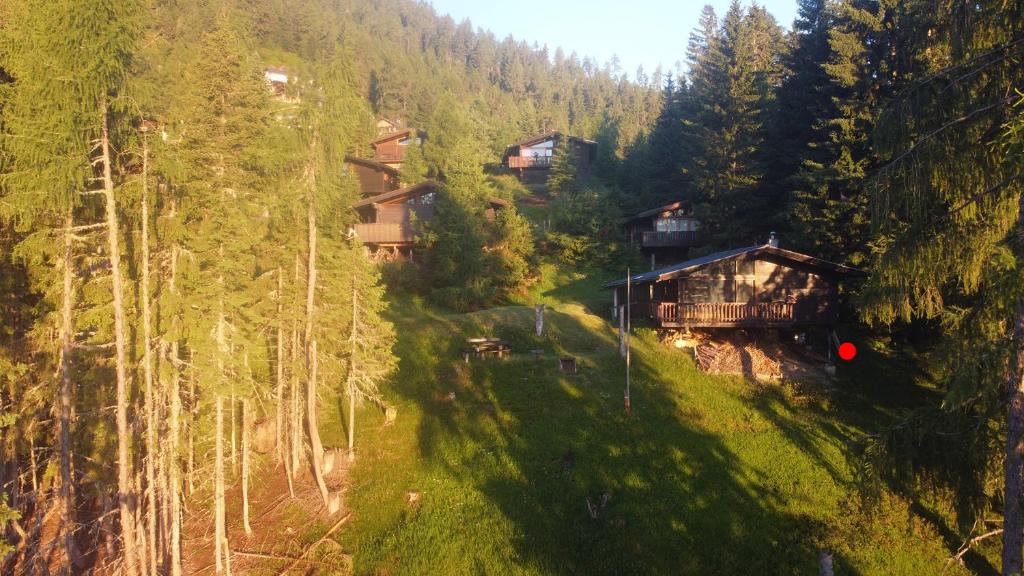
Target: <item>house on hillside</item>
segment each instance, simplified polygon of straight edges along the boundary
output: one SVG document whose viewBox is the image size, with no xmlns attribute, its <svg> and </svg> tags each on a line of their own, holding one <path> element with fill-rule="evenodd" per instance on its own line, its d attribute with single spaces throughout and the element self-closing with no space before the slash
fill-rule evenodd
<svg viewBox="0 0 1024 576">
<path fill-rule="evenodd" d="M 514 172 L 522 181 L 543 182 L 547 177 L 558 145 L 565 137 L 569 141 L 571 150 L 576 154 L 580 174 L 586 175 L 597 156 L 597 142 L 573 136 L 566 136 L 556 131 L 551 131 L 507 145 L 503 158 L 503 165 Z"/>
<path fill-rule="evenodd" d="M 396 190 L 401 187 L 399 170 L 392 166 L 368 159 L 358 158 L 350 155 L 345 157 L 345 162 L 348 168 L 349 173 L 356 176 L 363 196 L 372 196 Z"/>
<path fill-rule="evenodd" d="M 377 137 L 370 142 L 374 151 L 373 160 L 400 170 L 404 160 L 407 147 L 411 145 L 421 146 L 426 133 L 414 128 L 403 128 Z"/>
<path fill-rule="evenodd" d="M 659 328 L 674 329 L 703 328 L 784 328 L 833 325 L 838 319 L 838 284 L 846 278 L 864 275 L 859 270 L 780 248 L 774 233 L 767 244 L 718 252 L 629 277 L 631 315 L 649 317 Z M 626 302 L 627 279 L 606 283 L 605 288 L 614 290 L 615 310 L 621 312 L 619 304 Z"/>
<path fill-rule="evenodd" d="M 301 100 L 297 97 L 293 97 L 288 94 L 288 86 L 290 81 L 290 77 L 286 69 L 278 67 L 269 67 L 265 69 L 264 75 L 274 99 L 276 100 L 293 103 Z"/>
<path fill-rule="evenodd" d="M 383 136 L 391 134 L 401 129 L 402 128 L 402 124 L 401 120 L 384 118 L 382 117 L 377 120 L 376 127 L 378 136 Z"/>
<path fill-rule="evenodd" d="M 685 259 L 690 248 L 701 244 L 701 236 L 699 232 L 699 222 L 692 216 L 692 209 L 685 206 L 683 202 L 679 201 L 640 212 L 628 219 L 625 224 L 631 245 L 637 246 L 650 261 L 652 271 L 656 267 Z"/>
<path fill-rule="evenodd" d="M 354 226 L 353 231 L 370 250 L 376 260 L 389 261 L 412 258 L 417 230 L 417 223 L 429 221 L 435 217 L 435 202 L 440 186 L 437 182 L 429 180 L 421 183 L 369 197 L 353 204 L 353 208 L 358 214 L 360 222 Z M 497 211 L 507 206 L 509 202 L 492 197 L 487 210 L 487 216 L 492 219 Z"/>
</svg>

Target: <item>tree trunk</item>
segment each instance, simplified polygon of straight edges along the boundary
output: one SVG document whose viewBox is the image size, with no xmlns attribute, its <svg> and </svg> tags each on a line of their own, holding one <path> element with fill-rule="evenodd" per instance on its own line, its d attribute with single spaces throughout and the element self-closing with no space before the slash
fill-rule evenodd
<svg viewBox="0 0 1024 576">
<path fill-rule="evenodd" d="M 169 433 L 169 448 L 170 460 L 168 468 L 171 515 L 170 522 L 170 576 L 182 576 L 181 555 L 181 487 L 179 451 L 181 404 L 180 392 L 179 345 L 178 338 L 180 321 L 178 310 L 174 310 L 172 322 L 173 339 L 170 346 L 171 362 L 171 375 Z M 176 281 L 177 261 L 179 254 L 179 249 L 176 243 L 171 249 L 170 276 L 169 288 L 173 297 L 177 295 Z M 172 199 L 171 210 L 172 219 L 176 212 L 175 205 Z"/>
<path fill-rule="evenodd" d="M 170 570 L 171 576 L 181 576 L 182 571 L 181 560 L 181 540 L 180 536 L 181 518 L 181 483 L 179 471 L 178 444 L 180 433 L 180 420 L 181 406 L 179 384 L 179 372 L 177 368 L 173 368 L 171 384 L 171 403 L 169 427 L 170 446 L 169 448 L 170 460 L 168 468 L 169 476 L 170 516 Z M 179 351 L 178 341 L 174 341 L 171 345 L 172 365 L 177 363 Z"/>
<path fill-rule="evenodd" d="M 1024 399 L 1024 299 L 1018 299 L 1014 320 L 1013 352 L 1007 384 L 1008 400 L 1006 457 L 1005 463 L 1004 522 L 1002 560 L 1002 568 L 1005 575 L 1020 574 L 1024 565 L 1022 558 L 1024 551 L 1021 511 L 1022 487 L 1024 467 Z"/>
<path fill-rule="evenodd" d="M 73 241 L 72 237 L 73 213 L 69 207 L 65 220 L 63 271 L 61 347 L 60 428 L 60 468 L 61 480 L 60 493 L 64 555 L 69 567 L 77 562 L 77 553 L 74 542 L 73 523 L 73 481 L 71 471 L 71 448 L 70 433 L 72 410 L 71 356 L 73 348 L 73 325 L 72 321 L 73 305 Z"/>
<path fill-rule="evenodd" d="M 215 465 L 215 512 L 215 558 L 216 572 L 223 572 L 224 545 L 225 538 L 224 493 L 224 458 L 223 435 L 223 404 L 222 397 L 218 394 L 216 398 Z"/>
<path fill-rule="evenodd" d="M 300 274 L 300 256 L 296 253 L 295 262 L 295 305 L 293 313 L 291 330 L 292 334 L 291 351 L 290 349 L 292 372 L 291 382 L 292 388 L 291 426 L 292 435 L 291 448 L 292 469 L 293 479 L 300 465 L 301 445 L 301 415 L 300 411 L 301 401 L 301 392 L 299 384 L 298 355 L 299 342 L 298 337 L 297 320 L 299 309 L 299 294 L 298 290 Z"/>
<path fill-rule="evenodd" d="M 354 458 L 355 403 L 356 397 L 356 386 L 355 373 L 358 360 L 357 355 L 357 315 L 358 311 L 357 302 L 357 291 L 355 285 L 353 285 L 352 294 L 352 323 L 350 337 L 350 362 L 348 392 L 349 398 L 348 443 L 348 457 L 351 462 Z"/>
<path fill-rule="evenodd" d="M 283 459 L 284 395 L 284 345 L 283 308 L 282 304 L 283 292 L 283 269 L 278 265 L 277 276 L 278 283 L 277 290 L 277 321 L 276 392 L 276 421 L 275 454 L 277 462 L 281 463 Z"/>
<path fill-rule="evenodd" d="M 138 572 L 138 558 L 135 545 L 136 540 L 132 515 L 135 504 L 135 496 L 132 490 L 131 457 L 131 434 L 128 421 L 128 409 L 129 397 L 126 352 L 126 328 L 120 260 L 119 229 L 111 168 L 111 159 L 106 99 L 102 103 L 102 124 L 101 151 L 102 157 L 106 224 L 109 255 L 111 267 L 116 359 L 116 423 L 118 439 L 118 503 L 124 549 L 124 573 L 131 576 Z"/>
<path fill-rule="evenodd" d="M 331 504 L 323 473 L 323 447 L 319 436 L 316 409 L 316 383 L 317 363 L 317 340 L 312 340 L 308 351 L 310 365 L 306 392 L 308 433 L 310 437 L 313 470 L 315 479 L 322 498 L 326 507 L 330 510 Z"/>
<path fill-rule="evenodd" d="M 315 197 L 314 195 L 315 181 L 311 166 L 306 171 L 310 186 L 307 204 L 308 236 L 306 312 L 305 340 L 306 346 L 307 378 L 306 400 L 307 406 L 307 423 L 311 445 L 313 472 L 325 506 L 330 508 L 330 500 L 323 474 L 323 450 L 318 431 L 316 402 L 317 370 L 318 361 L 316 340 L 313 336 L 315 309 L 315 292 L 317 281 L 317 231 Z"/>
<path fill-rule="evenodd" d="M 141 269 L 142 273 L 141 302 L 143 317 L 143 351 L 144 399 L 146 426 L 146 448 L 145 469 L 146 479 L 148 552 L 149 568 L 150 574 L 157 574 L 157 525 L 156 464 L 157 452 L 155 407 L 153 389 L 153 362 L 151 350 L 152 344 L 152 320 L 150 306 L 149 232 L 148 163 L 148 144 L 143 137 L 143 150 L 141 190 Z"/>
<path fill-rule="evenodd" d="M 190 350 L 189 359 L 190 363 L 189 374 L 189 422 L 187 428 L 187 454 L 186 473 L 190 497 L 194 492 L 194 460 L 195 456 L 194 443 L 194 431 L 198 410 L 198 406 L 196 397 L 195 366 L 194 350 Z"/>
<path fill-rule="evenodd" d="M 251 412 L 248 399 L 243 397 L 242 404 L 242 425 L 241 438 L 242 460 L 241 466 L 243 511 L 243 524 L 246 535 L 252 535 L 252 530 L 249 520 L 249 496 L 248 498 L 250 466 L 249 455 L 249 436 L 251 416 Z"/>
</svg>

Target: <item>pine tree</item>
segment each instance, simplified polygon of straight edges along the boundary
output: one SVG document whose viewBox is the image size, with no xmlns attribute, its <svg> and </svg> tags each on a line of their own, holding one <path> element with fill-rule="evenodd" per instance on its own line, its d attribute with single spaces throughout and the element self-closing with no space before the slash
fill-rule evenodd
<svg viewBox="0 0 1024 576">
<path fill-rule="evenodd" d="M 923 420 L 922 426 L 903 426 L 923 453 L 917 460 L 938 459 L 934 452 L 970 455 L 955 463 L 956 471 L 948 476 L 961 497 L 961 514 L 969 519 L 993 506 L 984 489 L 989 468 L 1001 457 L 989 451 L 1001 427 L 989 421 L 1002 409 L 1005 426 L 1003 501 L 1003 574 L 1020 573 L 1024 551 L 1021 506 L 1024 459 L 1024 302 L 1020 237 L 1022 188 L 1019 158 L 1019 117 L 1013 118 L 1010 106 L 1022 99 L 1010 89 L 1024 81 L 1024 72 L 1014 59 L 1021 57 L 1023 32 L 1017 7 L 993 2 L 980 11 L 953 3 L 938 9 L 923 1 L 901 15 L 902 64 L 917 73 L 918 81 L 896 95 L 879 116 L 875 144 L 887 162 L 872 182 L 872 214 L 877 233 L 878 264 L 864 291 L 863 315 L 870 320 L 885 323 L 916 318 L 942 318 L 947 329 L 946 352 L 954 361 L 946 382 L 948 393 L 940 414 L 946 419 L 960 412 L 976 423 L 951 436 L 940 427 L 941 442 L 921 440 L 940 435 L 928 427 L 934 419 Z M 929 33 L 915 36 L 923 24 Z M 966 28 L 961 23 L 974 18 L 978 19 Z"/>
</svg>

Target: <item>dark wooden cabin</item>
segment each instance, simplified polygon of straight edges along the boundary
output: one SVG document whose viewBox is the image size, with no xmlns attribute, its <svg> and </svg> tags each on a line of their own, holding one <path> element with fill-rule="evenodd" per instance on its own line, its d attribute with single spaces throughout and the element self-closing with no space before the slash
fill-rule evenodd
<svg viewBox="0 0 1024 576">
<path fill-rule="evenodd" d="M 838 311 L 838 284 L 846 277 L 864 275 L 859 270 L 780 248 L 774 238 L 767 244 L 718 252 L 630 277 L 631 311 L 634 317 L 646 316 L 661 328 L 709 328 L 742 327 L 781 328 L 835 324 Z M 626 301 L 626 279 L 605 284 L 605 288 L 613 288 L 616 310 Z"/>
<path fill-rule="evenodd" d="M 350 156 L 346 156 L 345 161 L 351 174 L 356 175 L 363 196 L 372 196 L 396 190 L 401 187 L 399 170 L 392 166 L 372 160 Z"/>
<path fill-rule="evenodd" d="M 416 238 L 417 230 L 416 223 L 429 221 L 435 217 L 435 202 L 440 186 L 436 181 L 428 180 L 421 183 L 366 198 L 352 205 L 361 222 L 354 225 L 354 233 L 370 248 L 376 259 L 389 261 L 411 257 Z M 492 197 L 489 201 L 486 214 L 487 218 L 493 218 L 496 211 L 508 205 L 507 201 Z"/>
<path fill-rule="evenodd" d="M 638 247 L 651 263 L 651 270 L 660 265 L 665 265 L 685 259 L 690 248 L 701 244 L 701 235 L 699 231 L 699 222 L 692 216 L 692 211 L 679 201 L 641 212 L 628 219 L 625 223 L 631 244 Z"/>
<path fill-rule="evenodd" d="M 551 131 L 516 142 L 507 146 L 503 159 L 504 166 L 515 172 L 520 180 L 542 182 L 546 179 L 553 160 L 557 145 L 564 138 L 568 138 L 571 148 L 577 157 L 578 167 L 581 174 L 586 175 L 597 156 L 597 142 L 573 136 L 566 136 L 556 131 Z"/>
<path fill-rule="evenodd" d="M 370 141 L 374 153 L 373 160 L 400 170 L 408 145 L 420 146 L 425 135 L 421 130 L 413 128 L 403 128 L 380 136 Z"/>
</svg>

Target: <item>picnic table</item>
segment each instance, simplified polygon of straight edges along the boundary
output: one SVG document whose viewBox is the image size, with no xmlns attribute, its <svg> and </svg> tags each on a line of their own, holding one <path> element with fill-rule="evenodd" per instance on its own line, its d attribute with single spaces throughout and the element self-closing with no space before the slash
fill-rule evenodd
<svg viewBox="0 0 1024 576">
<path fill-rule="evenodd" d="M 466 341 L 468 348 L 463 351 L 464 361 L 468 363 L 471 357 L 482 358 L 491 355 L 501 358 L 506 357 L 511 349 L 508 343 L 498 338 L 467 338 Z"/>
</svg>

